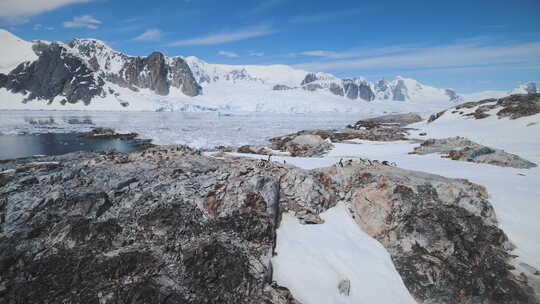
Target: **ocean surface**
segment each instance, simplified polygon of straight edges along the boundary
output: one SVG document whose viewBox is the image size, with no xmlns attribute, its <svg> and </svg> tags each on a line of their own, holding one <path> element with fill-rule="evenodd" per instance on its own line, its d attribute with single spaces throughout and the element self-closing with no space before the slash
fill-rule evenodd
<svg viewBox="0 0 540 304">
<path fill-rule="evenodd" d="M 120 112 L 78 111 L 27 111 L 1 110 L 0 115 L 0 135 L 58 134 L 77 133 L 87 132 L 97 127 L 109 127 L 121 133 L 135 132 L 139 134 L 139 139 L 151 139 L 156 144 L 184 144 L 194 148 L 211 148 L 216 146 L 267 145 L 269 138 L 308 129 L 340 129 L 363 118 L 358 114 L 329 113 L 325 114 L 284 114 L 250 113 L 225 114 L 215 113 L 155 112 Z M 19 148 L 18 151 L 38 151 L 37 146 L 42 145 L 41 140 L 49 136 L 50 142 L 45 150 L 61 150 L 62 147 L 53 149 L 53 146 L 64 145 L 69 138 L 59 137 L 55 138 L 50 135 L 40 135 L 36 138 L 29 137 L 19 138 L 0 136 L 0 149 L 6 151 L 10 150 L 8 146 L 18 142 L 22 145 L 30 145 L 25 148 Z M 68 141 L 67 146 L 83 148 L 88 143 L 74 142 Z M 118 143 L 99 143 L 117 149 L 122 149 Z"/>
</svg>

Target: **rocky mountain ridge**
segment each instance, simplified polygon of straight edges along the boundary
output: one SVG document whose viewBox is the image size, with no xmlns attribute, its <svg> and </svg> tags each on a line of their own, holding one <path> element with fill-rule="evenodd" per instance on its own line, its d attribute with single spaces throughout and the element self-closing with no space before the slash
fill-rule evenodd
<svg viewBox="0 0 540 304">
<path fill-rule="evenodd" d="M 382 79 L 373 83 L 361 77 L 341 79 L 331 74 L 319 72 L 313 73 L 284 65 L 271 65 L 263 66 L 210 64 L 196 57 L 168 57 L 160 52 L 154 52 L 147 56 L 129 56 L 114 50 L 101 41 L 94 39 L 75 39 L 64 43 L 40 41 L 27 42 L 4 30 L 0 30 L 0 40 L 4 46 L 0 51 L 0 105 L 14 103 L 17 109 L 31 100 L 36 100 L 33 106 L 42 102 L 44 108 L 54 104 L 64 105 L 82 103 L 87 106 L 99 103 L 101 109 L 157 110 L 162 109 L 244 109 L 251 110 L 270 109 L 274 111 L 308 111 L 317 103 L 316 109 L 348 111 L 349 107 L 361 109 L 362 104 L 355 101 L 389 101 L 386 105 L 392 107 L 391 102 L 412 102 L 440 108 L 462 101 L 464 96 L 451 89 L 442 89 L 424 85 L 413 79 L 398 77 L 392 81 Z M 535 83 L 528 83 L 510 93 L 534 93 L 537 89 Z M 278 102 L 277 98 L 285 101 L 286 106 Z"/>
</svg>

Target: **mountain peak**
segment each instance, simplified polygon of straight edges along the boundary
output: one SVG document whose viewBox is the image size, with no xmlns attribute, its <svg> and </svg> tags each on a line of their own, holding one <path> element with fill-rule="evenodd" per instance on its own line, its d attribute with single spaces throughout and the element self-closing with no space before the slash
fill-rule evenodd
<svg viewBox="0 0 540 304">
<path fill-rule="evenodd" d="M 10 71 L 14 68 L 19 64 L 26 61 L 32 61 L 38 58 L 35 53 L 32 48 L 33 44 L 22 39 L 16 36 L 10 32 L 0 28 L 0 73 L 6 73 Z"/>
</svg>

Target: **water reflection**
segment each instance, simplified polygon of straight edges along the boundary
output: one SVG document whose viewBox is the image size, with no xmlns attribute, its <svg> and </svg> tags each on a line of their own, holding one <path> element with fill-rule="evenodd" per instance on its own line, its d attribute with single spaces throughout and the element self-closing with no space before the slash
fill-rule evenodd
<svg viewBox="0 0 540 304">
<path fill-rule="evenodd" d="M 0 159 L 8 159 L 38 155 L 59 155 L 82 150 L 109 151 L 113 150 L 121 152 L 131 152 L 139 150 L 137 144 L 141 141 L 137 140 L 103 139 L 87 138 L 80 137 L 78 133 L 58 134 L 46 133 L 48 134 L 18 135 L 0 135 Z"/>
</svg>

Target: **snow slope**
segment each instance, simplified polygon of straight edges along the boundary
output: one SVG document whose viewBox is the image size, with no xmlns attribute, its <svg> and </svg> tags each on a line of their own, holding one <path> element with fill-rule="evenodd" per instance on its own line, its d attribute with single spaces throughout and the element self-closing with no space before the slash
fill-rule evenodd
<svg viewBox="0 0 540 304">
<path fill-rule="evenodd" d="M 309 304 L 326 304 L 330 303 L 343 304 L 379 303 L 383 304 L 416 303 L 409 293 L 396 270 L 388 253 L 382 245 L 370 237 L 358 227 L 343 204 L 339 204 L 333 208 L 321 214 L 326 223 L 318 225 L 303 225 L 292 215 L 284 214 L 277 235 L 276 255 L 272 260 L 274 278 L 279 285 L 288 287 L 294 296 L 299 302 Z M 338 284 L 343 280 L 350 280 L 350 294 L 346 296 L 339 293 Z"/>
<path fill-rule="evenodd" d="M 32 49 L 33 43 L 25 41 L 17 37 L 6 30 L 0 29 L 0 73 L 7 73 L 13 69 L 18 65 L 23 62 L 36 60 L 37 56 Z"/>
</svg>

